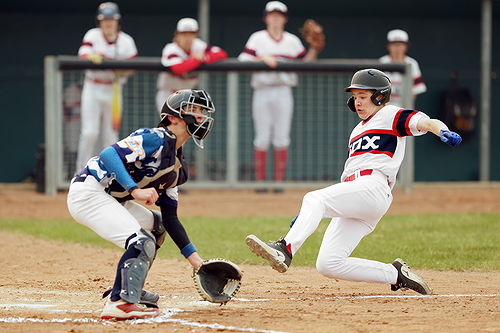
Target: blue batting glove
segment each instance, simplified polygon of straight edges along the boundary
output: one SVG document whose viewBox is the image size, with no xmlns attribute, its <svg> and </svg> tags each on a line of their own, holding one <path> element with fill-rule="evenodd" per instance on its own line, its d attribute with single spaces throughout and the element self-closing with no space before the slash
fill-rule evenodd
<svg viewBox="0 0 500 333">
<path fill-rule="evenodd" d="M 452 147 L 456 147 L 460 144 L 462 140 L 461 136 L 457 133 L 452 131 L 441 129 L 440 132 L 440 137 L 441 141 L 447 144 Z"/>
</svg>

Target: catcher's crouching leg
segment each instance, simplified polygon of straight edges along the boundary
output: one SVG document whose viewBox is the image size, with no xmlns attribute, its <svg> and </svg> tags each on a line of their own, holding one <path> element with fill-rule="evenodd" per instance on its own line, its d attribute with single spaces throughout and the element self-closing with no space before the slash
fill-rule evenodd
<svg viewBox="0 0 500 333">
<path fill-rule="evenodd" d="M 137 236 L 131 239 L 127 251 L 130 249 L 137 253 L 137 257 L 127 259 L 121 269 L 121 286 L 120 297 L 130 303 L 138 303 L 140 299 L 143 287 L 147 274 L 156 254 L 156 241 L 154 236 L 149 232 L 141 228 L 141 229 Z"/>
<path fill-rule="evenodd" d="M 102 319 L 125 319 L 155 317 L 161 314 L 156 304 L 151 304 L 151 307 L 141 301 L 144 283 L 148 272 L 156 253 L 156 240 L 152 233 L 141 228 L 138 232 L 132 235 L 127 239 L 126 246 L 126 250 L 119 262 L 114 285 L 111 292 L 111 295 L 107 301 L 101 315 Z"/>
<path fill-rule="evenodd" d="M 152 233 L 141 228 L 140 231 L 132 235 L 127 241 L 126 250 L 119 262 L 117 269 L 117 273 L 111 295 L 111 300 L 116 301 L 120 298 L 130 303 L 138 303 L 140 299 L 144 283 L 148 272 L 156 253 L 156 240 Z"/>
</svg>

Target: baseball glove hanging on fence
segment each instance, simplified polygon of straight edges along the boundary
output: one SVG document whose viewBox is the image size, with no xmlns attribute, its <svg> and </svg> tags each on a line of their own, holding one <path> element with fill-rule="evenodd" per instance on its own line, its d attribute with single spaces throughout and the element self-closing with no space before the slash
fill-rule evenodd
<svg viewBox="0 0 500 333">
<path fill-rule="evenodd" d="M 211 259 L 203 262 L 202 266 L 198 270 L 194 270 L 193 274 L 193 278 L 196 287 L 201 297 L 205 300 L 214 303 L 218 303 L 225 304 L 235 295 L 241 286 L 242 272 L 236 264 L 224 259 Z"/>
<path fill-rule="evenodd" d="M 307 19 L 299 30 L 307 44 L 308 44 L 310 48 L 314 49 L 319 52 L 324 49 L 325 45 L 325 35 L 322 27 L 319 23 L 312 19 Z"/>
</svg>

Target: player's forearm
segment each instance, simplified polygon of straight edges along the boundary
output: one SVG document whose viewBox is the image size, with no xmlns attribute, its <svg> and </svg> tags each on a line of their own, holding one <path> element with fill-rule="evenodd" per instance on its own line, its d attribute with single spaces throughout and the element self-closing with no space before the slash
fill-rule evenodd
<svg viewBox="0 0 500 333">
<path fill-rule="evenodd" d="M 163 223 L 167 232 L 177 246 L 180 250 L 182 255 L 187 258 L 195 252 L 196 252 L 196 248 L 194 246 L 190 241 L 188 236 L 183 226 L 177 216 L 177 208 L 173 206 L 167 205 L 163 205 L 161 208 Z"/>
<path fill-rule="evenodd" d="M 309 48 L 309 49 L 303 60 L 305 62 L 312 62 L 317 60 L 318 52 L 318 51 L 312 48 Z"/>
<path fill-rule="evenodd" d="M 446 124 L 445 124 L 441 121 L 437 119 L 422 119 L 418 122 L 417 127 L 418 131 L 424 131 L 431 132 L 437 136 L 440 137 L 440 133 L 441 129 L 448 130 L 448 128 Z"/>
</svg>

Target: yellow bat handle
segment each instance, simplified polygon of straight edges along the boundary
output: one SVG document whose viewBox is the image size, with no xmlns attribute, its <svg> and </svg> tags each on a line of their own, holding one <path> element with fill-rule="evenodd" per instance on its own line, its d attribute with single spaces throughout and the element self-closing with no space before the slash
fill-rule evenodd
<svg viewBox="0 0 500 333">
<path fill-rule="evenodd" d="M 116 79 L 113 83 L 113 87 L 112 108 L 112 122 L 113 128 L 115 131 L 119 131 L 121 124 L 121 118 L 120 97 L 120 85 Z"/>
</svg>

